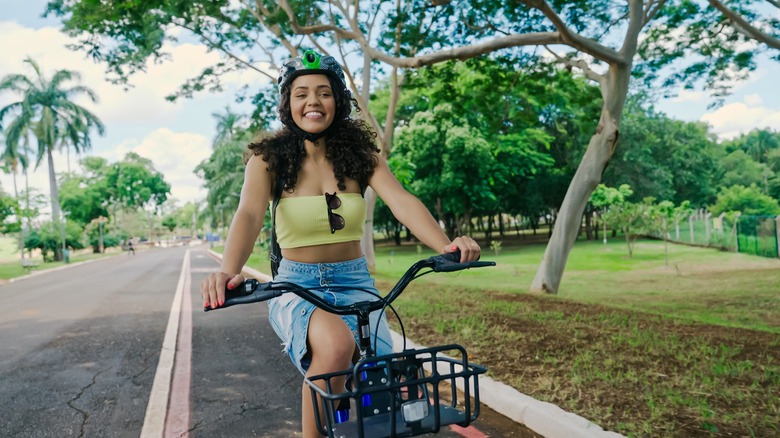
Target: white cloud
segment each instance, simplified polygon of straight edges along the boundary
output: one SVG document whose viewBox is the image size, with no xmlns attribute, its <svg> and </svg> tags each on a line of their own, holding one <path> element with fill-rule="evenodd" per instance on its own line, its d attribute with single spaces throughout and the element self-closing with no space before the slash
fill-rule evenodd
<svg viewBox="0 0 780 438">
<path fill-rule="evenodd" d="M 197 165 L 211 154 L 210 140 L 203 135 L 190 133 L 178 133 L 166 128 L 162 128 L 151 132 L 139 142 L 135 144 L 127 143 L 113 150 L 111 156 L 107 157 L 110 161 L 121 160 L 127 152 L 131 151 L 151 160 L 157 170 L 163 174 L 166 180 L 172 187 L 171 196 L 183 202 L 205 198 L 205 190 L 201 187 L 203 183 L 193 172 Z"/>
<path fill-rule="evenodd" d="M 677 95 L 673 97 L 668 99 L 668 103 L 703 103 L 708 101 L 709 96 L 706 92 L 693 90 L 689 90 L 683 89 Z"/>
<path fill-rule="evenodd" d="M 69 69 L 81 73 L 81 83 L 92 89 L 100 99 L 98 105 L 85 101 L 78 102 L 89 108 L 104 122 L 109 138 L 94 137 L 95 149 L 90 155 L 101 155 L 112 161 L 121 160 L 129 150 L 150 159 L 172 186 L 172 197 L 184 202 L 203 199 L 205 195 L 201 182 L 193 173 L 195 166 L 210 155 L 209 127 L 205 130 L 202 122 L 196 126 L 186 122 L 188 109 L 209 113 L 220 109 L 222 104 L 214 105 L 214 96 L 205 94 L 192 100 L 181 99 L 175 103 L 165 102 L 164 97 L 173 92 L 188 78 L 195 76 L 206 66 L 215 63 L 219 56 L 206 50 L 205 46 L 187 43 L 174 46 L 166 45 L 163 51 L 170 52 L 172 59 L 161 64 L 148 63 L 146 72 L 131 77 L 132 88 L 127 91 L 106 81 L 104 67 L 86 58 L 83 52 L 74 52 L 65 46 L 75 41 L 53 27 L 34 29 L 8 21 L 0 21 L 0 77 L 13 73 L 32 74 L 32 68 L 22 61 L 29 56 L 39 64 L 45 76 L 49 77 L 57 69 Z M 30 185 L 48 196 L 48 171 L 45 160 L 38 169 L 30 172 Z M 223 80 L 228 85 L 238 85 L 262 79 L 254 71 L 228 74 Z M 55 168 L 58 173 L 66 171 L 67 165 L 65 157 L 55 153 Z M 0 179 L 3 189 L 7 192 L 14 190 L 11 176 L 3 175 Z M 14 96 L 4 93 L 0 98 L 0 106 L 9 103 Z M 71 166 L 75 169 L 77 157 L 71 155 Z M 176 133 L 168 128 L 176 123 L 179 127 Z M 230 98 L 225 92 L 225 101 Z M 122 132 L 121 136 L 111 133 Z"/>
<path fill-rule="evenodd" d="M 746 96 L 739 102 L 730 103 L 702 116 L 701 120 L 710 124 L 717 135 L 723 139 L 729 139 L 757 128 L 780 130 L 780 108 L 772 108 L 765 106 L 762 97 L 756 94 L 751 94 Z"/>
<path fill-rule="evenodd" d="M 186 78 L 198 75 L 204 68 L 217 62 L 220 57 L 214 52 L 208 52 L 205 46 L 187 43 L 174 46 L 165 43 L 163 51 L 171 54 L 171 61 L 156 64 L 149 60 L 145 73 L 135 75 L 129 80 L 133 87 L 126 91 L 122 87 L 106 82 L 104 66 L 87 59 L 84 53 L 71 51 L 65 45 L 77 42 L 53 27 L 33 29 L 22 26 L 14 22 L 0 22 L 0 69 L 1 74 L 16 73 L 32 74 L 31 69 L 22 61 L 29 56 L 39 64 L 45 75 L 50 76 L 55 69 L 70 69 L 82 74 L 82 83 L 92 89 L 100 99 L 97 105 L 85 101 L 80 102 L 95 112 L 106 125 L 117 123 L 144 123 L 155 122 L 162 123 L 172 120 L 188 101 L 183 100 L 173 103 L 165 101 L 164 97 L 176 91 Z M 241 74 L 231 74 L 224 78 L 227 85 L 240 83 L 244 79 Z"/>
</svg>

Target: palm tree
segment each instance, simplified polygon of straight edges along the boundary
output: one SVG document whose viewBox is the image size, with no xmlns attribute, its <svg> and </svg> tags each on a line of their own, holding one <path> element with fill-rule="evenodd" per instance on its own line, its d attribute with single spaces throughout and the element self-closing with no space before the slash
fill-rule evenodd
<svg viewBox="0 0 780 438">
<path fill-rule="evenodd" d="M 29 163 L 27 152 L 29 147 L 26 135 L 24 141 L 21 145 L 11 143 L 6 140 L 6 147 L 0 154 L 0 159 L 4 165 L 3 170 L 13 175 L 14 193 L 14 198 L 18 201 L 17 219 L 20 225 L 19 236 L 19 247 L 21 259 L 24 260 L 24 224 L 22 223 L 21 204 L 16 176 L 21 167 L 22 171 L 26 176 Z M 26 177 L 26 193 L 29 193 L 28 182 Z M 27 206 L 29 209 L 29 196 L 28 194 Z"/>
<path fill-rule="evenodd" d="M 744 151 L 752 157 L 754 161 L 761 163 L 767 163 L 767 154 L 770 150 L 777 149 L 780 145 L 780 137 L 770 130 L 760 129 L 753 130 L 746 136 L 742 147 Z"/>
<path fill-rule="evenodd" d="M 225 106 L 225 113 L 212 113 L 212 115 L 217 121 L 216 129 L 217 133 L 212 144 L 214 149 L 215 149 L 222 144 L 231 142 L 234 138 L 242 133 L 246 127 L 244 125 L 245 116 L 238 114 L 232 112 L 229 106 Z"/>
<path fill-rule="evenodd" d="M 49 177 L 52 217 L 53 222 L 60 224 L 60 208 L 55 170 L 52 154 L 58 142 L 64 139 L 77 150 L 88 150 L 91 146 L 89 133 L 92 128 L 96 129 L 101 136 L 104 132 L 104 126 L 100 120 L 88 110 L 72 101 L 77 96 L 84 95 L 92 101 L 97 103 L 97 97 L 91 89 L 81 85 L 65 88 L 64 84 L 68 81 L 80 81 L 80 74 L 69 70 L 57 70 L 49 81 L 42 73 L 38 64 L 29 57 L 24 60 L 33 68 L 35 75 L 31 78 L 21 74 L 10 74 L 0 79 L 0 92 L 9 91 L 19 95 L 21 99 L 0 109 L 0 124 L 10 113 L 16 117 L 5 132 L 7 144 L 16 145 L 25 133 L 32 132 L 37 141 L 36 168 L 46 155 Z M 58 259 L 62 256 L 57 254 Z"/>
</svg>

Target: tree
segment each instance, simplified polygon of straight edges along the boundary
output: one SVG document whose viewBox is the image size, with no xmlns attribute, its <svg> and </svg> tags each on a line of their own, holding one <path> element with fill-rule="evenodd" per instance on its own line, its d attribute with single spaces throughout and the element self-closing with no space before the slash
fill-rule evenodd
<svg viewBox="0 0 780 438">
<path fill-rule="evenodd" d="M 383 153 L 388 154 L 392 146 L 400 69 L 411 69 L 455 59 L 461 60 L 501 51 L 519 53 L 518 47 L 544 47 L 556 61 L 598 83 L 601 91 L 602 109 L 597 126 L 563 200 L 556 225 L 531 290 L 557 292 L 569 252 L 577 236 L 583 211 L 615 149 L 627 92 L 632 74 L 655 88 L 667 88 L 681 81 L 691 87 L 701 84 L 718 96 L 725 95 L 734 79 L 742 78 L 756 67 L 752 61 L 775 42 L 775 19 L 763 19 L 753 8 L 759 1 L 747 0 L 727 14 L 711 6 L 688 0 L 571 1 L 557 0 L 532 0 L 485 2 L 397 2 L 394 6 L 378 0 L 347 4 L 336 0 L 264 3 L 182 2 L 149 3 L 77 2 L 70 0 L 51 0 L 46 12 L 64 16 L 66 29 L 83 38 L 81 47 L 98 59 L 105 59 L 116 81 L 126 81 L 129 74 L 143 69 L 148 58 L 163 59 L 162 43 L 172 37 L 165 34 L 171 23 L 189 30 L 211 49 L 224 54 L 223 59 L 183 85 L 178 95 L 183 97 L 203 89 L 221 90 L 220 75 L 239 69 L 251 69 L 273 79 L 273 75 L 262 69 L 256 54 L 261 52 L 263 65 L 276 66 L 281 51 L 295 56 L 302 37 L 322 51 L 333 50 L 345 65 L 345 71 L 367 120 L 376 128 Z M 372 83 L 371 72 L 388 72 L 392 96 L 383 125 L 367 109 Z M 369 191 L 366 236 L 372 232 L 373 196 Z M 267 91 L 255 94 L 255 101 L 266 101 L 274 93 Z M 744 44 L 755 39 L 767 45 L 754 47 Z M 369 261 L 373 261 L 371 245 L 364 245 Z M 748 26 L 738 23 L 735 18 L 747 17 Z M 359 60 L 350 68 L 347 57 Z"/>
<path fill-rule="evenodd" d="M 101 217 L 109 217 L 107 197 L 109 197 L 105 170 L 109 167 L 108 160 L 98 157 L 87 157 L 80 161 L 85 174 L 65 174 L 60 181 L 60 197 L 63 209 L 69 212 L 69 220 L 84 226 Z"/>
<path fill-rule="evenodd" d="M 736 185 L 740 185 L 747 186 L 754 185 L 763 187 L 765 182 L 772 173 L 766 165 L 755 161 L 747 154 L 742 150 L 737 150 L 722 158 L 719 163 L 721 170 L 720 187 L 730 187 Z"/>
<path fill-rule="evenodd" d="M 13 197 L 6 193 L 0 188 L 0 232 L 4 233 L 14 233 L 20 231 L 19 206 L 16 197 Z M 9 218 L 13 218 L 13 221 L 8 221 Z"/>
<path fill-rule="evenodd" d="M 780 214 L 780 205 L 777 200 L 765 195 L 755 184 L 747 187 L 742 185 L 734 185 L 734 186 L 722 189 L 717 196 L 717 202 L 710 207 L 710 212 L 714 215 L 718 215 L 722 213 L 739 212 L 744 215 L 776 215 Z"/>
<path fill-rule="evenodd" d="M 172 215 L 168 215 L 163 218 L 162 223 L 163 227 L 165 227 L 169 232 L 173 232 L 176 228 L 177 227 L 177 223 L 176 218 Z"/>
<path fill-rule="evenodd" d="M 6 142 L 15 147 L 27 132 L 32 132 L 37 141 L 36 167 L 46 155 L 48 165 L 51 200 L 52 219 L 57 225 L 60 221 L 60 203 L 52 153 L 60 140 L 64 139 L 73 147 L 78 149 L 87 149 L 91 146 L 89 132 L 94 128 L 102 135 L 104 131 L 103 123 L 93 114 L 83 107 L 73 102 L 74 98 L 83 94 L 95 103 L 97 98 L 93 91 L 84 86 L 78 85 L 65 89 L 65 82 L 81 80 L 78 73 L 68 70 L 57 70 L 49 80 L 44 76 L 38 64 L 29 57 L 24 60 L 32 68 L 35 74 L 32 78 L 19 74 L 11 74 L 0 79 L 0 92 L 9 91 L 21 96 L 21 100 L 11 103 L 0 110 L 0 122 L 10 114 L 14 114 L 15 118 L 6 132 Z M 56 250 L 55 256 L 59 261 L 61 254 Z"/>
<path fill-rule="evenodd" d="M 418 112 L 408 126 L 399 133 L 397 144 L 398 152 L 410 162 L 415 163 L 415 176 L 412 183 L 412 189 L 426 204 L 434 206 L 434 212 L 448 227 L 451 233 L 456 230 L 467 231 L 475 209 L 485 208 L 485 204 L 495 200 L 495 196 L 488 183 L 490 177 L 491 157 L 490 147 L 486 140 L 465 121 L 461 121 L 456 118 L 452 106 L 443 103 L 431 112 Z"/>
<path fill-rule="evenodd" d="M 18 224 L 18 245 L 20 253 L 20 259 L 24 260 L 24 244 L 23 227 L 21 209 L 21 204 L 19 196 L 19 191 L 17 183 L 17 173 L 21 168 L 26 175 L 28 164 L 26 144 L 19 145 L 6 142 L 6 147 L 0 156 L 4 164 L 3 169 L 4 173 L 11 173 L 13 177 L 13 182 L 15 205 L 15 214 Z"/>
<path fill-rule="evenodd" d="M 628 185 L 623 185 L 616 190 L 608 188 L 599 191 L 595 201 L 600 204 L 606 202 L 610 202 L 608 209 L 602 215 L 602 219 L 613 226 L 618 228 L 623 232 L 627 247 L 629 258 L 633 257 L 633 250 L 637 239 L 639 235 L 647 234 L 650 230 L 651 226 L 651 218 L 649 213 L 650 205 L 654 200 L 650 197 L 639 203 L 634 203 L 627 200 L 633 192 Z"/>
<path fill-rule="evenodd" d="M 608 186 L 604 184 L 599 184 L 591 195 L 589 202 L 594 206 L 594 212 L 598 214 L 601 219 L 602 224 L 604 228 L 604 243 L 607 243 L 606 229 L 607 225 L 607 221 L 604 217 L 610 206 L 622 204 L 626 202 L 629 197 L 634 193 L 629 184 L 622 184 L 617 188 Z"/>
<path fill-rule="evenodd" d="M 121 161 L 109 166 L 105 171 L 106 185 L 110 201 L 118 205 L 122 208 L 134 210 L 140 208 L 155 211 L 166 201 L 170 192 L 170 186 L 165 180 L 163 175 L 155 169 L 153 163 L 148 159 L 130 151 Z"/>
<path fill-rule="evenodd" d="M 718 161 L 721 150 L 708 126 L 702 123 L 673 120 L 638 101 L 642 95 L 631 96 L 622 124 L 618 146 L 603 176 L 603 183 L 610 186 L 629 184 L 634 192 L 633 200 L 640 200 L 648 196 L 678 204 L 691 199 L 700 207 L 714 202 L 719 180 Z"/>
<path fill-rule="evenodd" d="M 246 127 L 244 124 L 244 116 L 231 111 L 229 106 L 225 108 L 225 113 L 212 113 L 212 115 L 217 121 L 216 130 L 217 132 L 212 142 L 213 148 L 217 147 L 220 145 L 233 142 L 241 136 L 245 135 Z"/>
<path fill-rule="evenodd" d="M 195 174 L 203 180 L 208 191 L 206 199 L 209 213 L 212 217 L 214 226 L 218 224 L 225 226 L 230 222 L 232 212 L 236 210 L 242 185 L 245 166 L 243 160 L 243 156 L 248 138 L 247 133 L 243 133 L 241 137 L 229 142 L 215 144 L 211 156 L 200 163 L 195 169 Z"/>
<path fill-rule="evenodd" d="M 649 212 L 650 217 L 653 223 L 654 228 L 659 231 L 664 241 L 665 264 L 668 265 L 668 247 L 669 233 L 673 224 L 691 214 L 690 201 L 683 201 L 680 206 L 676 206 L 670 201 L 662 201 L 657 204 L 650 205 Z"/>
<path fill-rule="evenodd" d="M 766 163 L 767 159 L 767 154 L 771 151 L 780 148 L 780 135 L 769 130 L 759 129 L 754 129 L 745 136 L 742 148 L 747 152 L 754 161 L 761 163 Z"/>
</svg>

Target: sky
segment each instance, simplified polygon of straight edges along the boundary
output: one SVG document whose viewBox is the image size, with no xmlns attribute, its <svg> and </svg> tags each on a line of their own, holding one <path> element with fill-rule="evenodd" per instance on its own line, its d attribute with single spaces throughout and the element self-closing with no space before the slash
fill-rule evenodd
<svg viewBox="0 0 780 438">
<path fill-rule="evenodd" d="M 89 155 L 101 156 L 112 162 L 120 160 L 130 151 L 150 159 L 172 186 L 172 196 L 181 205 L 186 202 L 204 200 L 206 193 L 202 182 L 193 172 L 198 163 L 209 157 L 216 124 L 213 113 L 222 113 L 228 104 L 235 111 L 248 111 L 232 102 L 235 89 L 245 84 L 255 85 L 268 79 L 256 73 L 234 74 L 226 79 L 227 90 L 220 94 L 201 93 L 192 99 L 180 99 L 175 103 L 167 102 L 164 97 L 175 91 L 181 83 L 199 73 L 203 67 L 212 63 L 218 55 L 207 52 L 203 46 L 188 40 L 168 48 L 173 61 L 157 65 L 150 64 L 146 73 L 132 77 L 129 91 L 105 81 L 104 67 L 89 60 L 83 52 L 75 52 L 65 47 L 70 40 L 60 29 L 62 25 L 57 18 L 41 18 L 46 0 L 0 0 L 0 77 L 13 73 L 33 74 L 23 61 L 28 55 L 37 61 L 48 77 L 57 69 L 69 69 L 82 73 L 82 83 L 94 90 L 100 99 L 98 105 L 85 100 L 77 102 L 94 112 L 106 125 L 106 136 L 93 135 L 92 140 L 93 148 Z M 780 63 L 762 61 L 749 80 L 739 83 L 721 107 L 708 109 L 711 99 L 703 92 L 682 91 L 677 97 L 660 102 L 655 107 L 671 117 L 687 121 L 705 121 L 721 139 L 727 139 L 756 128 L 767 128 L 780 131 Z M 30 174 L 30 184 L 48 196 L 48 171 L 45 161 Z M 55 154 L 55 168 L 58 172 L 67 171 L 68 165 L 65 155 Z M 13 178 L 2 174 L 0 183 L 6 192 L 13 192 Z M 0 107 L 10 102 L 10 96 L 0 95 Z M 71 154 L 70 167 L 75 170 L 77 158 Z"/>
</svg>

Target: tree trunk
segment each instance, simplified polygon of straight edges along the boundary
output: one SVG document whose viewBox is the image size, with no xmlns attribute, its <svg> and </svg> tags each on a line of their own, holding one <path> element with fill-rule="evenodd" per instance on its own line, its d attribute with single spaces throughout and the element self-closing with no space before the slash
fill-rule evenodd
<svg viewBox="0 0 780 438">
<path fill-rule="evenodd" d="M 376 201 L 376 192 L 369 187 L 366 190 L 364 197 L 366 201 L 366 221 L 363 228 L 363 236 L 361 240 L 361 245 L 363 252 L 368 264 L 369 270 L 373 270 L 375 266 L 375 255 L 373 233 L 374 219 L 374 212 Z"/>
<path fill-rule="evenodd" d="M 604 171 L 614 151 L 618 138 L 618 130 L 627 93 L 631 67 L 611 65 L 601 85 L 604 102 L 600 119 L 596 132 L 591 138 L 588 147 L 576 172 L 569 186 L 558 215 L 555 226 L 540 266 L 530 288 L 530 292 L 545 293 L 557 293 L 570 251 L 579 233 L 582 215 L 592 192 L 600 182 Z"/>
<path fill-rule="evenodd" d="M 586 239 L 589 241 L 594 240 L 593 225 L 593 220 L 592 222 L 593 215 L 593 211 L 589 209 L 585 211 L 585 225 Z"/>
<path fill-rule="evenodd" d="M 26 168 L 24 168 L 25 182 L 25 203 L 27 212 L 31 211 L 30 210 L 30 197 L 29 180 L 29 176 L 28 172 Z M 27 218 L 27 231 L 32 229 L 31 223 L 32 219 L 28 214 Z M 28 258 L 32 258 L 32 249 L 28 249 Z"/>
<path fill-rule="evenodd" d="M 52 152 L 51 148 L 47 148 L 47 159 L 49 171 L 50 194 L 51 198 L 52 219 L 58 228 L 65 227 L 61 220 L 60 209 L 60 205 L 58 195 L 58 190 Z M 63 253 L 60 245 L 55 245 L 54 261 L 63 261 Z"/>
<path fill-rule="evenodd" d="M 398 80 L 398 68 L 394 67 L 391 74 L 391 97 L 385 124 L 384 132 L 378 132 L 380 153 L 385 159 L 389 158 L 393 137 L 395 116 L 398 100 L 400 93 L 400 86 Z M 369 269 L 372 270 L 376 266 L 375 257 L 373 231 L 373 218 L 376 201 L 376 193 L 369 188 L 366 192 L 366 222 L 361 240 L 361 244 Z M 368 102 L 369 95 L 368 82 L 364 86 L 363 93 L 365 98 L 365 102 Z M 365 70 L 367 73 L 370 60 L 366 57 L 366 66 Z M 369 114 L 366 108 L 365 113 Z"/>
<path fill-rule="evenodd" d="M 20 257 L 23 262 L 24 258 L 24 246 L 23 225 L 21 215 L 17 214 L 17 220 L 19 221 L 20 226 L 18 239 L 19 243 Z M 16 169 L 13 169 L 13 178 L 14 192 L 14 196 L 18 204 L 19 199 L 17 183 L 16 174 Z M 20 212 L 21 209 L 19 205 L 17 205 L 17 213 Z"/>
</svg>

